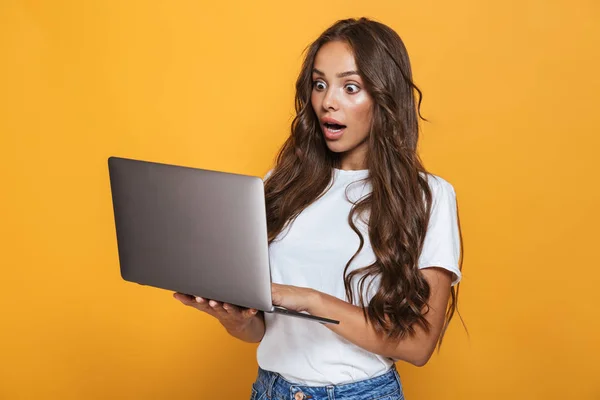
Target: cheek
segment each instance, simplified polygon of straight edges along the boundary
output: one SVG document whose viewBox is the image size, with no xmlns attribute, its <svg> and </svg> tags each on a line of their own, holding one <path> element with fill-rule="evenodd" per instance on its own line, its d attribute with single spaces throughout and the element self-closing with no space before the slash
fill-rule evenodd
<svg viewBox="0 0 600 400">
<path fill-rule="evenodd" d="M 318 94 L 313 90 L 311 94 L 311 104 L 312 106 L 314 111 L 317 112 L 320 108 L 320 98 Z"/>
<path fill-rule="evenodd" d="M 361 133 L 367 134 L 371 124 L 372 112 L 372 101 L 369 96 L 364 95 L 359 98 L 355 99 L 350 106 L 349 109 L 356 127 L 360 127 Z"/>
</svg>

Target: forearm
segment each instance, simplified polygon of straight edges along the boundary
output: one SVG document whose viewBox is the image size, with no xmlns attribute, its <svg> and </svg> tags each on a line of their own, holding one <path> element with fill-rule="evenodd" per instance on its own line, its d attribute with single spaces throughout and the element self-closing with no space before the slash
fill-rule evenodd
<svg viewBox="0 0 600 400">
<path fill-rule="evenodd" d="M 437 337 L 434 332 L 427 333 L 420 328 L 415 328 L 416 335 L 398 340 L 391 340 L 376 332 L 374 328 L 364 317 L 362 309 L 338 298 L 320 292 L 314 291 L 307 311 L 312 314 L 325 316 L 340 321 L 340 325 L 326 324 L 325 326 L 354 344 L 370 352 L 384 356 L 405 361 L 418 366 L 424 365 L 434 350 Z"/>
<path fill-rule="evenodd" d="M 434 350 L 440 336 L 445 318 L 445 314 L 451 291 L 451 272 L 438 267 L 428 267 L 421 272 L 427 281 L 430 288 L 430 292 L 424 316 L 430 329 L 426 331 L 416 323 L 413 327 L 415 334 L 394 340 L 388 338 L 383 334 L 378 333 L 364 316 L 362 309 L 336 297 L 308 288 L 272 283 L 273 304 L 294 310 L 307 312 L 340 321 L 339 325 L 326 323 L 326 327 L 358 346 L 373 353 L 421 366 L 427 362 Z"/>
<path fill-rule="evenodd" d="M 258 312 L 255 316 L 251 318 L 245 326 L 240 328 L 234 329 L 233 328 L 229 329 L 226 326 L 225 328 L 229 334 L 243 341 L 251 343 L 257 343 L 261 341 L 264 335 L 265 331 L 264 312 Z"/>
</svg>

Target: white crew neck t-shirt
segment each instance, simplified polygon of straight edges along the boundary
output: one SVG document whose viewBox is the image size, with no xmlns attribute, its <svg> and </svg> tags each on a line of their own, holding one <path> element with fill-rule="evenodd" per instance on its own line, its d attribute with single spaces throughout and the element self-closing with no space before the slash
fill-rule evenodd
<svg viewBox="0 0 600 400">
<path fill-rule="evenodd" d="M 344 267 L 359 247 L 359 238 L 348 223 L 348 216 L 353 205 L 348 199 L 355 201 L 370 193 L 371 185 L 362 178 L 368 178 L 368 170 L 351 171 L 335 169 L 332 186 L 322 197 L 303 210 L 293 222 L 287 226 L 271 244 L 269 253 L 272 279 L 275 283 L 311 288 L 345 300 Z M 262 369 L 278 373 L 291 382 L 311 386 L 334 385 L 372 378 L 388 371 L 395 360 L 374 354 L 351 343 L 318 322 L 269 313 L 265 313 L 266 332 L 257 350 L 257 362 Z M 460 281 L 461 275 L 458 265 L 460 250 L 455 194 L 453 186 L 442 178 L 429 173 L 428 180 L 433 198 L 432 210 L 422 252 L 418 264 L 419 268 L 436 267 L 445 268 L 454 274 L 453 285 Z M 349 271 L 369 265 L 376 260 L 370 244 L 367 227 L 360 219 L 354 219 L 365 240 L 363 248 L 350 266 Z M 366 305 L 377 289 L 375 284 L 368 293 L 363 293 Z"/>
</svg>

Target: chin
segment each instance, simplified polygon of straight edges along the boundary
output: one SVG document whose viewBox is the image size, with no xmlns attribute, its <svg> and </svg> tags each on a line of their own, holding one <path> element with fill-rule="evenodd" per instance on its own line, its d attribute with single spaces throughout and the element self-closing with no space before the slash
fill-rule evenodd
<svg viewBox="0 0 600 400">
<path fill-rule="evenodd" d="M 345 143 L 342 141 L 339 140 L 335 141 L 326 141 L 326 144 L 329 150 L 335 153 L 343 153 L 348 151 L 352 149 L 354 147 L 350 144 Z"/>
<path fill-rule="evenodd" d="M 335 143 L 333 144 L 329 144 L 328 142 L 327 146 L 330 151 L 334 153 L 343 153 L 347 151 L 346 147 L 337 145 Z"/>
<path fill-rule="evenodd" d="M 344 140 L 344 138 L 337 139 L 339 140 L 331 141 L 325 140 L 327 146 L 330 151 L 336 153 L 345 153 L 353 151 L 358 149 L 366 145 L 365 141 L 359 142 L 355 140 Z"/>
</svg>

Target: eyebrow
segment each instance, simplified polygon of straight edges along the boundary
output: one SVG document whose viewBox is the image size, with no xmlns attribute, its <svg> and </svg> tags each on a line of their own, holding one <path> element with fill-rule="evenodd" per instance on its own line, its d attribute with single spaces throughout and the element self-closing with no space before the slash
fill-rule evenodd
<svg viewBox="0 0 600 400">
<path fill-rule="evenodd" d="M 341 78 L 353 75 L 359 75 L 358 71 L 350 70 L 352 71 L 346 71 L 335 75 L 339 78 Z M 325 74 L 321 71 L 315 68 L 313 68 L 313 73 L 314 73 L 321 76 L 325 76 Z"/>
</svg>

